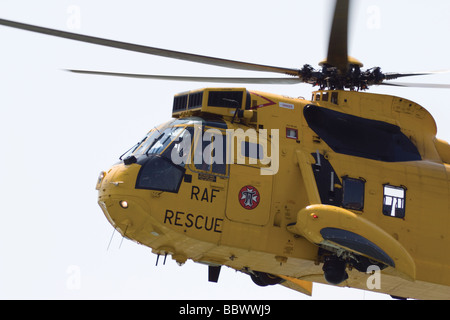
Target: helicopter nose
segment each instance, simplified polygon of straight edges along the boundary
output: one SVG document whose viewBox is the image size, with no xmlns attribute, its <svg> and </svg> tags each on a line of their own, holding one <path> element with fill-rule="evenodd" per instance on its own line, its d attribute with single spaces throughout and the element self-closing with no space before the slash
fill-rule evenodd
<svg viewBox="0 0 450 320">
<path fill-rule="evenodd" d="M 137 175 L 139 171 L 140 165 L 134 164 L 129 165 L 117 164 L 106 172 L 102 171 L 99 175 L 96 187 L 99 193 L 98 198 L 98 203 L 107 219 L 115 229 L 128 238 L 133 239 L 133 235 L 138 231 L 136 226 L 142 226 L 148 215 L 146 210 L 149 206 L 145 204 L 143 198 L 136 194 L 135 183 Z"/>
</svg>

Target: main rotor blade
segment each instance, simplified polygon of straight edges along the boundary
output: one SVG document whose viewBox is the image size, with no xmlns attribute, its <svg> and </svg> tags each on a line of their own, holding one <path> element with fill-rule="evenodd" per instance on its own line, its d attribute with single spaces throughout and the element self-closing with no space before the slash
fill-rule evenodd
<svg viewBox="0 0 450 320">
<path fill-rule="evenodd" d="M 446 73 L 450 72 L 450 70 L 442 70 L 438 71 L 427 71 L 421 72 L 401 73 L 385 73 L 385 80 L 390 80 L 399 78 L 403 77 L 418 76 L 435 74 Z"/>
<path fill-rule="evenodd" d="M 37 26 L 8 20 L 0 19 L 0 25 L 53 36 L 99 45 L 148 54 L 187 61 L 200 63 L 217 66 L 245 70 L 271 72 L 286 74 L 295 76 L 299 75 L 298 69 L 285 68 L 281 67 L 263 65 L 244 62 L 199 55 L 175 51 L 140 45 L 112 40 L 90 36 Z"/>
<path fill-rule="evenodd" d="M 348 27 L 349 5 L 349 0 L 337 0 L 336 2 L 332 25 L 330 34 L 327 58 L 327 64 L 336 67 L 342 74 L 346 73 L 348 66 Z"/>
<path fill-rule="evenodd" d="M 450 84 L 442 84 L 422 83 L 418 83 L 398 82 L 389 82 L 387 83 L 381 83 L 381 85 L 391 86 L 404 87 L 426 88 L 448 89 L 450 89 Z"/>
<path fill-rule="evenodd" d="M 119 73 L 113 72 L 93 71 L 87 70 L 66 70 L 68 71 L 76 73 L 96 75 L 124 77 L 132 78 L 149 79 L 176 81 L 206 82 L 221 83 L 235 83 L 258 84 L 297 84 L 304 82 L 299 78 L 248 78 L 226 77 L 203 77 L 181 76 L 156 75 L 142 74 Z"/>
</svg>

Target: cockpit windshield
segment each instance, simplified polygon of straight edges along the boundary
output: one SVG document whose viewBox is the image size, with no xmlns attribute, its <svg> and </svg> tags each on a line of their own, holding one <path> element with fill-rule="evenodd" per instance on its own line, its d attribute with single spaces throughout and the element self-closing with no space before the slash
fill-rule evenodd
<svg viewBox="0 0 450 320">
<path fill-rule="evenodd" d="M 175 119 L 173 119 L 157 127 L 155 127 L 148 132 L 147 135 L 120 157 L 120 159 L 125 159 L 132 155 L 136 157 L 140 155 L 145 154 L 149 147 L 149 146 L 153 145 L 154 141 L 160 137 L 163 132 L 175 122 Z"/>
<path fill-rule="evenodd" d="M 159 154 L 166 149 L 167 146 L 179 136 L 179 135 L 185 128 L 186 127 L 170 127 L 163 131 L 157 138 L 153 140 L 153 142 L 150 147 L 145 153 L 148 155 L 149 154 Z"/>
<path fill-rule="evenodd" d="M 213 126 L 217 128 L 226 128 L 225 122 L 209 121 L 195 117 L 173 120 L 149 131 L 147 135 L 142 140 L 123 155 L 124 162 L 141 164 L 136 183 L 136 188 L 140 189 L 157 190 L 177 193 L 186 169 L 185 166 L 190 156 L 190 150 L 194 135 L 194 127 L 199 126 L 200 130 L 205 126 Z M 130 159 L 134 159 L 133 162 L 129 162 Z M 220 172 L 221 175 L 226 172 Z M 200 142 L 200 146 L 204 145 Z"/>
<path fill-rule="evenodd" d="M 143 139 L 119 158 L 124 159 L 131 156 L 139 157 L 140 155 L 160 154 L 164 151 L 165 156 L 167 153 L 167 149 L 171 149 L 174 146 L 168 147 L 171 143 L 179 138 L 182 138 L 186 131 L 192 131 L 193 125 L 197 123 L 201 123 L 201 119 L 191 118 L 187 118 L 183 119 L 173 119 L 149 131 Z"/>
</svg>

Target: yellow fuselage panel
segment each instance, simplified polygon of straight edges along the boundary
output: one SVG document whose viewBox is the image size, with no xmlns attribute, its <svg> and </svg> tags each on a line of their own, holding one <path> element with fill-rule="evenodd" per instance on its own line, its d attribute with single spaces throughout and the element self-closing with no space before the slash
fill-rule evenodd
<svg viewBox="0 0 450 320">
<path fill-rule="evenodd" d="M 319 159 L 330 164 L 333 174 L 324 182 L 332 193 L 342 192 L 351 185 L 363 186 L 363 203 L 361 207 L 352 202 L 347 203 L 349 211 L 374 225 L 404 248 L 415 264 L 415 283 L 386 275 L 383 292 L 420 298 L 433 297 L 432 292 L 425 290 L 429 283 L 450 286 L 449 227 L 449 191 L 448 181 L 449 167 L 442 163 L 440 154 L 445 154 L 445 143 L 438 144 L 443 149 L 438 152 L 435 145 L 436 125 L 426 110 L 412 102 L 397 97 L 341 91 L 321 91 L 314 93 L 311 101 L 252 91 L 247 94 L 242 88 L 245 99 L 241 108 L 254 113 L 251 117 L 238 117 L 232 124 L 234 112 L 228 116 L 222 115 L 228 129 L 252 129 L 269 135 L 269 140 L 278 135 L 277 160 L 273 156 L 271 164 L 253 163 L 231 163 L 224 174 L 206 173 L 194 165 L 185 165 L 185 176 L 177 192 L 135 189 L 140 168 L 139 164 L 118 164 L 107 173 L 99 188 L 99 202 L 108 219 L 126 237 L 152 248 L 155 253 L 170 253 L 180 264 L 189 259 L 200 262 L 224 264 L 237 269 L 245 268 L 292 277 L 324 282 L 314 276 L 321 273 L 321 267 L 314 263 L 317 258 L 317 246 L 287 229 L 287 226 L 297 222 L 297 214 L 307 206 L 321 203 L 324 192 L 313 169 Z M 412 141 L 420 154 L 421 161 L 383 161 L 335 151 L 310 127 L 304 115 L 304 108 L 311 104 L 324 109 L 384 123 L 400 128 L 401 134 Z M 355 275 L 355 270 L 346 284 L 365 289 L 367 275 Z M 271 167 L 273 174 L 261 175 L 274 161 L 278 161 L 276 171 Z M 440 287 L 436 296 L 450 292 L 446 287 Z M 235 155 L 243 150 L 239 144 L 234 150 Z M 128 205 L 125 209 L 120 203 L 125 199 Z M 223 114 L 231 110 L 221 108 Z"/>
</svg>

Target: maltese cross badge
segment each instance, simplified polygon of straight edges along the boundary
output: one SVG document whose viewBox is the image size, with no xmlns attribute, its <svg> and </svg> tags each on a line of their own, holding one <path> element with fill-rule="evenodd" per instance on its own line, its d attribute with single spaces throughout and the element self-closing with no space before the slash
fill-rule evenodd
<svg viewBox="0 0 450 320">
<path fill-rule="evenodd" d="M 249 210 L 253 209 L 257 207 L 260 201 L 260 195 L 258 191 L 255 187 L 249 185 L 242 187 L 238 194 L 239 201 L 242 207 Z"/>
</svg>

